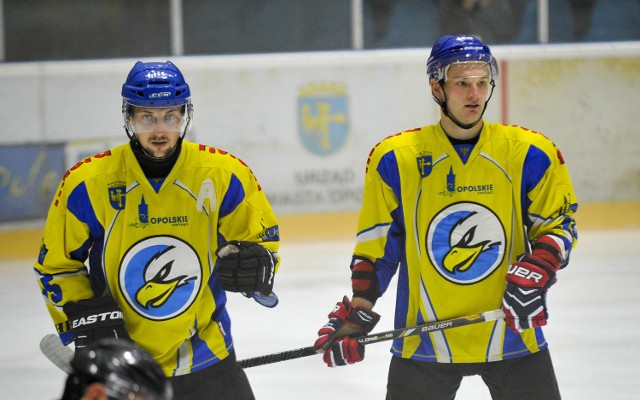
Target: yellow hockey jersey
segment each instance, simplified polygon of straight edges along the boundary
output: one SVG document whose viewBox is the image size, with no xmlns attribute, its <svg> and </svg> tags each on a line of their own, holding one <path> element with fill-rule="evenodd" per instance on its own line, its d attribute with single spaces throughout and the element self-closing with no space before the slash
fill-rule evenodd
<svg viewBox="0 0 640 400">
<path fill-rule="evenodd" d="M 193 372 L 226 358 L 233 349 L 230 319 L 226 309 L 226 295 L 216 278 L 216 249 L 227 240 L 240 240 L 260 243 L 273 253 L 278 268 L 279 227 L 267 199 L 250 168 L 232 154 L 207 146 L 183 141 L 180 155 L 168 176 L 162 181 L 151 181 L 145 177 L 128 143 L 83 160 L 70 169 L 62 179 L 49 211 L 39 257 L 35 268 L 46 304 L 63 342 L 68 343 L 73 339 L 62 306 L 67 302 L 108 294 L 113 297 L 122 310 L 126 328 L 131 338 L 154 356 L 168 376 Z"/>
<path fill-rule="evenodd" d="M 363 258 L 373 261 L 382 292 L 386 291 L 393 276 L 399 274 L 394 327 L 401 328 L 436 320 L 458 317 L 500 308 L 509 265 L 527 251 L 529 243 L 544 234 L 552 234 L 562 238 L 568 251 L 576 244 L 577 236 L 573 214 L 578 208 L 567 168 L 557 147 L 542 134 L 519 127 L 485 123 L 476 145 L 461 145 L 456 150 L 439 124 L 407 131 L 388 137 L 376 145 L 369 156 L 354 259 Z M 530 329 L 519 335 L 506 328 L 503 320 L 499 320 L 394 340 L 392 351 L 393 355 L 423 361 L 453 363 L 473 363 L 513 358 L 539 351 L 547 346 L 541 328 Z"/>
</svg>

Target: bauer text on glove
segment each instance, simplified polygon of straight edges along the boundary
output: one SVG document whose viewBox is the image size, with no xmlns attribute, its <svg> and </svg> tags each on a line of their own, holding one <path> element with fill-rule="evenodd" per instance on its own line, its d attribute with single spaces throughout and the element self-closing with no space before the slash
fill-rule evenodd
<svg viewBox="0 0 640 400">
<path fill-rule="evenodd" d="M 505 320 L 508 327 L 517 332 L 521 332 L 527 329 L 546 325 L 548 317 L 546 298 L 547 290 L 556 282 L 556 273 L 564 263 L 564 245 L 559 238 L 549 235 L 544 235 L 533 245 L 532 253 L 523 256 L 509 268 L 506 278 L 507 284 L 503 298 L 502 307 L 506 316 Z"/>
</svg>

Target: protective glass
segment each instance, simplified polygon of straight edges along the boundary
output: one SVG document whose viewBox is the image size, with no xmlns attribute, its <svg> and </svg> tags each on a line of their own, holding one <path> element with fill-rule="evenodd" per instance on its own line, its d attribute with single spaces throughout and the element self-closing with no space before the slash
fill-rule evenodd
<svg viewBox="0 0 640 400">
<path fill-rule="evenodd" d="M 491 80 L 496 80 L 498 77 L 498 66 L 494 57 L 489 54 L 471 54 L 467 55 L 457 54 L 450 57 L 444 58 L 439 62 L 431 66 L 429 72 L 429 76 L 437 81 L 440 81 L 446 78 L 447 72 L 451 65 L 467 65 L 472 66 L 479 63 L 487 65 Z"/>
<path fill-rule="evenodd" d="M 486 81 L 487 83 L 491 82 L 493 78 L 490 72 L 490 65 L 485 62 L 470 61 L 468 62 L 458 62 L 450 64 L 445 67 L 444 75 L 445 81 L 469 80 L 470 79 Z"/>
<path fill-rule="evenodd" d="M 191 120 L 191 104 L 183 106 L 164 108 L 147 108 L 131 106 L 126 107 L 124 119 L 127 127 L 130 132 L 134 134 L 142 134 L 158 132 L 179 132 L 182 136 L 188 128 Z"/>
</svg>

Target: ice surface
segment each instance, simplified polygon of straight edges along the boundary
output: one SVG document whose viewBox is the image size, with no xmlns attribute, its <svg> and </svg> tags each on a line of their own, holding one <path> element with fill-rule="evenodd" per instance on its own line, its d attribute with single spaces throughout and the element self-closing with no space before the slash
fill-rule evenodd
<svg viewBox="0 0 640 400">
<path fill-rule="evenodd" d="M 546 331 L 563 399 L 640 399 L 640 230 L 583 231 L 569 267 L 559 273 L 559 281 L 549 292 L 550 323 Z M 238 357 L 242 359 L 313 345 L 318 327 L 326 322 L 326 315 L 350 288 L 348 267 L 353 242 L 283 243 L 280 252 L 283 260 L 275 288 L 281 303 L 274 309 L 267 309 L 240 295 L 231 294 L 229 304 Z M 45 334 L 55 331 L 39 294 L 31 260 L 0 262 L 0 299 L 2 306 L 2 328 L 0 332 L 0 399 L 56 399 L 61 396 L 65 375 L 40 354 L 38 343 Z M 337 396 L 344 399 L 384 400 L 389 353 L 389 342 L 368 345 L 364 362 L 351 366 L 331 369 L 324 366 L 319 355 L 246 369 L 258 400 L 306 399 L 311 400 Z M 456 399 L 490 399 L 487 389 L 478 377 L 464 379 Z M 392 329 L 394 294 L 393 288 L 377 303 L 376 310 L 383 316 L 375 331 Z"/>
</svg>

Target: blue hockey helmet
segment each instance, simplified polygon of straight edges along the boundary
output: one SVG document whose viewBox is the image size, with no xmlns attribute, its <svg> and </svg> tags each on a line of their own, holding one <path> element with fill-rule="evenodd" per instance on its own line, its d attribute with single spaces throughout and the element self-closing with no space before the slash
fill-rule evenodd
<svg viewBox="0 0 640 400">
<path fill-rule="evenodd" d="M 438 81 L 442 81 L 446 80 L 447 67 L 451 64 L 457 63 L 474 62 L 486 62 L 489 67 L 491 80 L 494 81 L 498 76 L 498 65 L 488 46 L 483 43 L 475 37 L 462 35 L 446 35 L 437 40 L 434 44 L 427 62 L 427 74 L 429 78 Z"/>
<path fill-rule="evenodd" d="M 122 113 L 127 134 L 131 140 L 135 140 L 133 134 L 137 132 L 131 124 L 131 117 L 134 113 L 136 107 L 149 108 L 163 108 L 182 107 L 181 112 L 184 118 L 180 127 L 181 139 L 185 136 L 191 125 L 193 118 L 193 107 L 191 103 L 189 86 L 186 82 L 182 73 L 171 61 L 161 62 L 146 62 L 138 61 L 129 72 L 121 92 L 123 98 Z"/>
<path fill-rule="evenodd" d="M 172 62 L 168 61 L 164 63 L 160 62 L 146 62 L 138 61 L 130 71 L 125 82 L 122 87 L 122 96 L 125 103 L 134 106 L 152 108 L 174 107 L 189 104 L 190 90 L 181 72 Z"/>
</svg>

